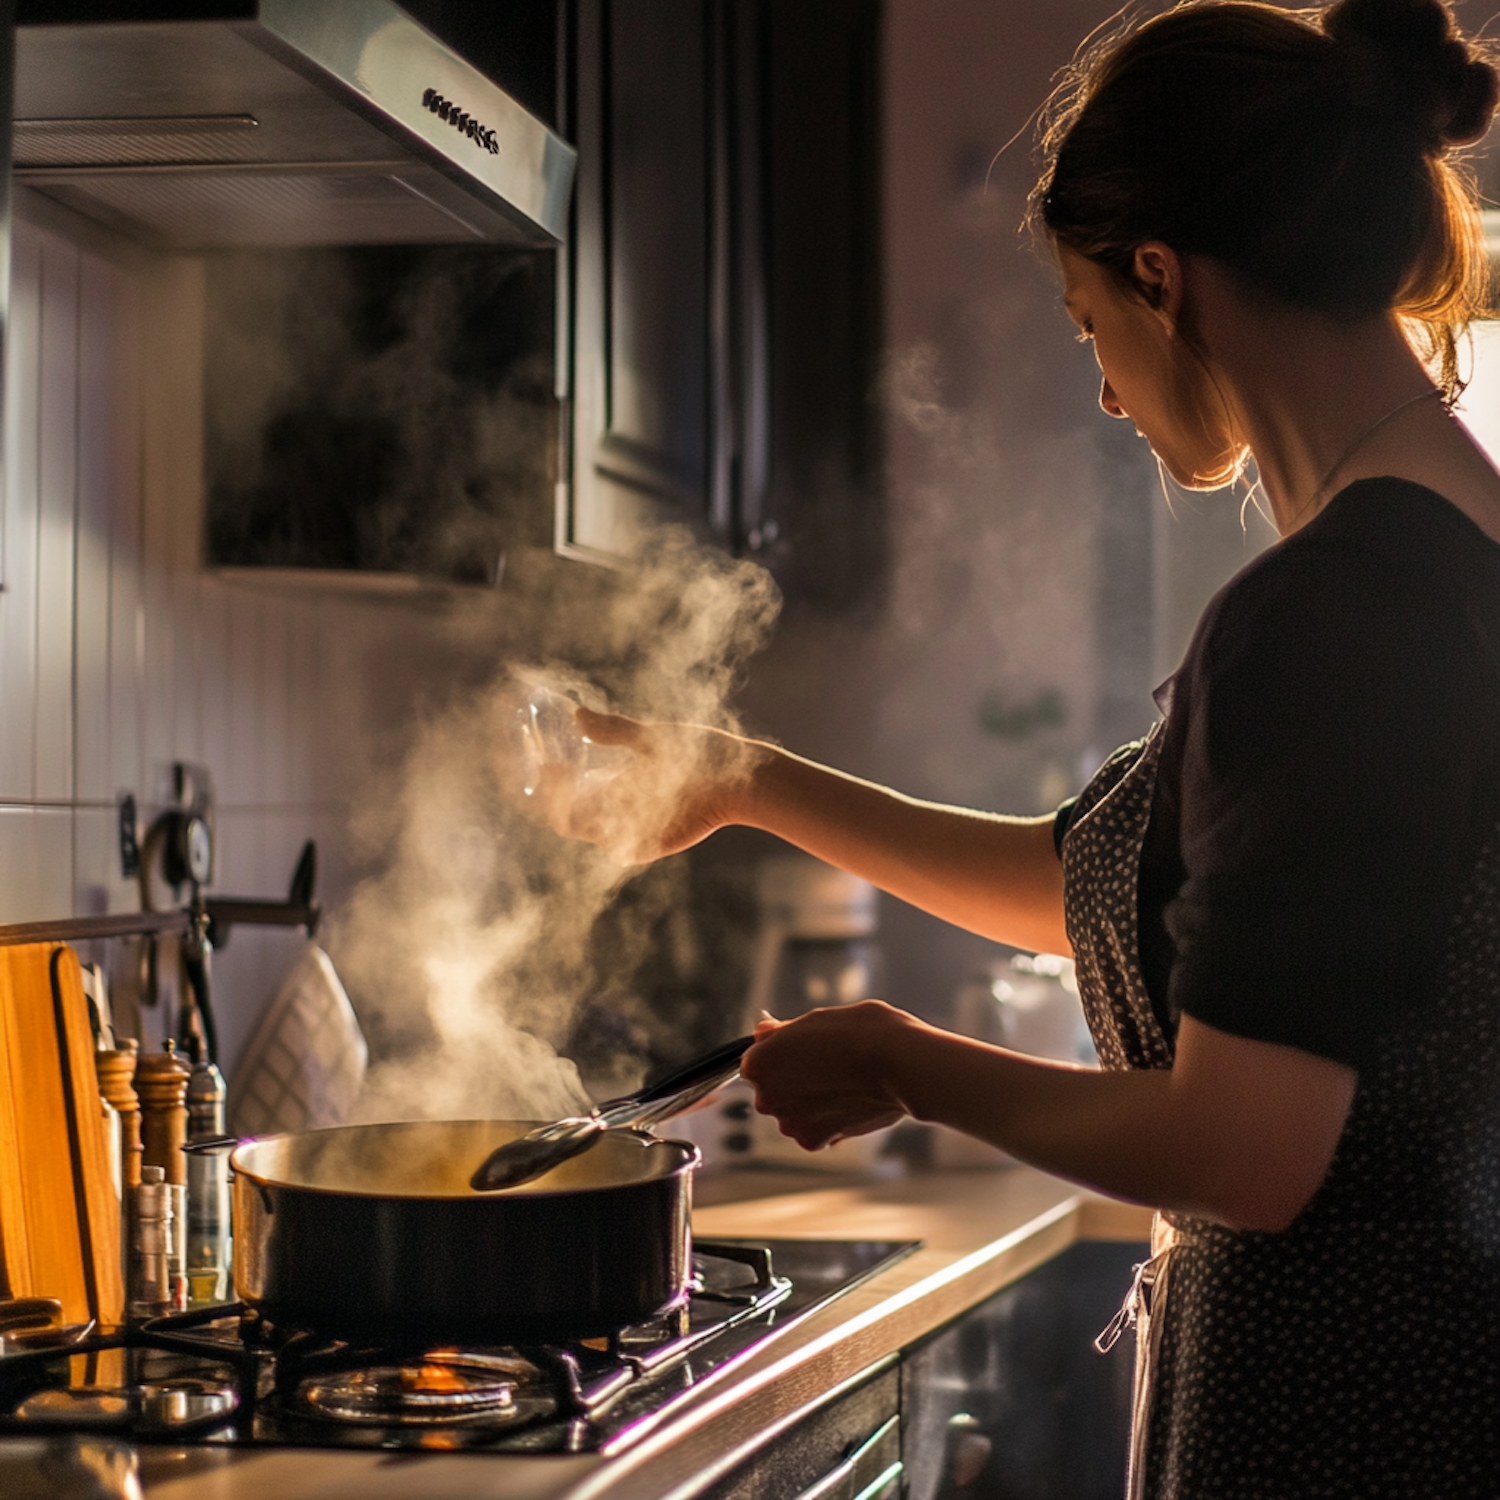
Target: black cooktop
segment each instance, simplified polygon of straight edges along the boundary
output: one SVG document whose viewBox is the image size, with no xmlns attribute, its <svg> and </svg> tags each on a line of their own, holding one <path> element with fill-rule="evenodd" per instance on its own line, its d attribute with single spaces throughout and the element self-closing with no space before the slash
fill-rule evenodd
<svg viewBox="0 0 1500 1500">
<path fill-rule="evenodd" d="M 619 1451 L 665 1420 L 694 1388 L 784 1327 L 914 1250 L 919 1241 L 700 1241 L 694 1247 L 694 1291 L 687 1306 L 665 1319 L 584 1343 L 443 1348 L 355 1343 L 267 1324 L 235 1303 L 99 1334 L 65 1350 L 23 1349 L 0 1352 L 0 1433 L 29 1434 L 91 1432 L 146 1443 L 523 1452 Z"/>
</svg>

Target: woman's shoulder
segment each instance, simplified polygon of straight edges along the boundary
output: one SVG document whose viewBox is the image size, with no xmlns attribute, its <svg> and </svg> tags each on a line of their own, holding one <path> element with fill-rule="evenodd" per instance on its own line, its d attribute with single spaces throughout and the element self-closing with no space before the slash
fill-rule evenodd
<svg viewBox="0 0 1500 1500">
<path fill-rule="evenodd" d="M 1286 678 L 1304 673 L 1318 679 L 1352 667 L 1427 663 L 1427 672 L 1469 679 L 1492 677 L 1500 645 L 1500 548 L 1461 511 L 1438 493 L 1404 479 L 1362 479 L 1339 492 L 1315 518 L 1256 557 L 1221 589 L 1204 613 L 1179 675 L 1200 686 L 1227 673 Z"/>
<path fill-rule="evenodd" d="M 1479 609 L 1500 627 L 1500 548 L 1462 510 L 1434 490 L 1403 478 L 1384 477 L 1357 481 L 1340 490 L 1313 519 L 1254 558 L 1217 595 L 1204 617 L 1205 626 L 1221 628 L 1250 617 L 1285 617 L 1291 626 L 1329 615 L 1347 621 L 1371 609 L 1385 616 L 1421 617 L 1435 622 Z"/>
<path fill-rule="evenodd" d="M 1480 568 L 1500 569 L 1500 546 L 1461 508 L 1437 490 L 1405 478 L 1386 476 L 1355 481 L 1341 489 L 1307 525 L 1287 539 L 1285 546 L 1314 549 L 1331 546 L 1358 549 L 1374 556 L 1413 561 L 1413 550 L 1420 556 L 1445 554 Z"/>
</svg>

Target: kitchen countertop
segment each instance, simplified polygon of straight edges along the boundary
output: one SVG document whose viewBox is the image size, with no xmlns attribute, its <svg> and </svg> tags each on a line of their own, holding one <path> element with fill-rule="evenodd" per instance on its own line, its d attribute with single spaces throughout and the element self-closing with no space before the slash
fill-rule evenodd
<svg viewBox="0 0 1500 1500">
<path fill-rule="evenodd" d="M 788 1426 L 821 1397 L 1082 1239 L 1144 1240 L 1150 1232 L 1148 1211 L 1106 1200 L 1028 1168 L 934 1172 L 887 1180 L 826 1179 L 809 1172 L 746 1170 L 704 1180 L 694 1230 L 702 1237 L 923 1240 L 922 1248 L 773 1336 L 743 1360 L 706 1380 L 687 1407 L 619 1453 L 548 1456 L 142 1448 L 142 1479 L 147 1495 L 163 1500 L 485 1500 L 670 1500 L 742 1461 L 769 1434 Z"/>
</svg>

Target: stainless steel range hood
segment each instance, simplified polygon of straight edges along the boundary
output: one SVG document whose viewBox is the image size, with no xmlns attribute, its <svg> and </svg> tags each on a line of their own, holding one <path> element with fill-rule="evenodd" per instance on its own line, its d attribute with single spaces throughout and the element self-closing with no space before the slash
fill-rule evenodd
<svg viewBox="0 0 1500 1500">
<path fill-rule="evenodd" d="M 510 97 L 387 0 L 229 0 L 191 7 L 201 19 L 153 19 L 151 5 L 124 8 L 101 1 L 67 7 L 67 22 L 26 24 L 26 5 L 17 34 L 14 170 L 17 181 L 133 238 L 166 249 L 484 242 L 547 247 L 563 240 L 576 153 Z M 186 7 L 163 4 L 159 12 L 180 15 Z M 122 8 L 148 19 L 120 21 Z"/>
</svg>

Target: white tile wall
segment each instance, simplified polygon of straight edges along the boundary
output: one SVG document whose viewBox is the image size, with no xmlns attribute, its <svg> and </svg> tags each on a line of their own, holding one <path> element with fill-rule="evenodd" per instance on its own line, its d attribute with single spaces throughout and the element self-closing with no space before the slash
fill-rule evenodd
<svg viewBox="0 0 1500 1500">
<path fill-rule="evenodd" d="M 334 903 L 350 860 L 344 841 L 350 795 L 375 722 L 402 712 L 402 647 L 417 644 L 425 623 L 356 601 L 293 597 L 220 581 L 200 568 L 203 265 L 191 257 L 150 257 L 21 194 L 15 233 L 6 385 L 4 494 L 0 533 L 0 923 L 137 909 L 138 888 L 120 876 L 115 807 L 119 793 L 134 792 L 145 824 L 169 794 L 173 760 L 202 761 L 214 775 L 220 812 L 217 890 L 251 896 L 281 895 L 305 837 L 320 839 L 320 895 Z M 214 965 L 224 1060 L 232 1062 L 299 945 L 297 933 L 240 928 Z M 165 1005 L 140 1022 L 148 1045 L 169 1021 Z M 110 959 L 120 976 L 133 969 L 133 955 L 117 944 Z"/>
</svg>

